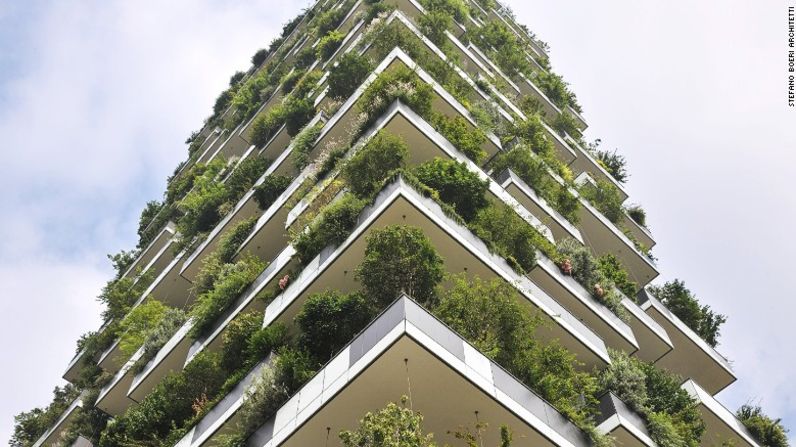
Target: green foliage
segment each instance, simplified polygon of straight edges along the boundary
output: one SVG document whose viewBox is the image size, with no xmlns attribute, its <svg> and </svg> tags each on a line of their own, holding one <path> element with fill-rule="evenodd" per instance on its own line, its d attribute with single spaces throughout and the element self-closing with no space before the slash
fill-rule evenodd
<svg viewBox="0 0 796 447">
<path fill-rule="evenodd" d="M 486 156 L 486 152 L 482 149 L 482 145 L 488 140 L 485 134 L 479 127 L 470 125 L 464 118 L 457 116 L 454 118 L 449 118 L 441 114 L 436 114 L 432 120 L 435 128 L 460 151 L 477 164 L 479 164 Z"/>
<path fill-rule="evenodd" d="M 327 81 L 329 87 L 328 94 L 332 99 L 344 99 L 349 97 L 369 75 L 373 68 L 367 57 L 358 54 L 353 51 L 345 54 L 340 57 L 336 65 L 330 69 L 329 75 Z"/>
<path fill-rule="evenodd" d="M 563 112 L 552 118 L 552 122 L 550 122 L 551 127 L 561 135 L 564 136 L 568 135 L 576 139 L 581 138 L 581 132 L 578 126 L 578 122 L 573 115 L 567 112 Z"/>
<path fill-rule="evenodd" d="M 676 279 L 661 286 L 650 286 L 649 291 L 661 301 L 668 309 L 709 344 L 714 347 L 718 344 L 718 340 L 721 325 L 726 322 L 726 316 L 713 312 L 709 305 L 700 305 L 698 300 L 686 286 L 684 282 Z"/>
<path fill-rule="evenodd" d="M 660 413 L 652 412 L 647 415 L 647 426 L 650 436 L 656 443 L 660 447 L 686 447 L 690 444 L 685 441 L 669 415 L 665 413 Z"/>
<path fill-rule="evenodd" d="M 144 350 L 143 354 L 136 362 L 133 366 L 133 372 L 137 374 L 142 371 L 145 367 L 156 355 L 160 350 L 185 322 L 187 319 L 185 312 L 179 309 L 169 308 L 164 313 L 156 325 L 148 331 L 148 334 L 142 345 Z"/>
<path fill-rule="evenodd" d="M 469 225 L 470 229 L 489 246 L 490 250 L 506 259 L 514 268 L 523 273 L 531 270 L 536 264 L 536 251 L 550 252 L 552 244 L 548 241 L 532 226 L 522 218 L 509 206 L 502 203 L 492 203 L 487 207 L 480 210 Z"/>
<path fill-rule="evenodd" d="M 526 58 L 522 44 L 517 39 L 515 35 L 503 24 L 496 21 L 489 21 L 485 26 L 480 29 L 480 36 L 474 36 L 482 46 L 486 52 L 490 47 L 495 49 L 492 53 L 496 63 L 508 76 L 514 77 L 521 73 L 527 74 L 531 72 L 530 62 Z"/>
<path fill-rule="evenodd" d="M 575 110 L 579 109 L 575 95 L 569 89 L 568 85 L 561 76 L 549 71 L 538 71 L 533 81 L 545 94 L 551 101 L 561 109 L 564 109 L 571 104 Z"/>
<path fill-rule="evenodd" d="M 367 245 L 364 258 L 356 272 L 356 278 L 362 283 L 365 293 L 378 308 L 382 308 L 397 298 L 402 291 L 424 305 L 430 305 L 436 302 L 435 288 L 443 278 L 443 260 L 438 254 L 428 238 L 420 228 L 409 226 L 393 225 L 378 229 L 373 229 L 367 239 Z"/>
<path fill-rule="evenodd" d="M 270 141 L 284 123 L 286 116 L 284 108 L 280 105 L 273 105 L 269 111 L 257 117 L 251 124 L 251 141 L 256 147 L 260 148 Z"/>
<path fill-rule="evenodd" d="M 316 47 L 316 53 L 319 60 L 324 61 L 328 60 L 340 46 L 346 35 L 338 31 L 331 31 L 321 39 Z"/>
<path fill-rule="evenodd" d="M 368 412 L 360 422 L 359 427 L 352 431 L 343 430 L 339 434 L 343 447 L 436 447 L 432 434 L 424 434 L 422 428 L 423 416 L 402 405 L 400 406 L 390 402 L 385 408 L 374 413 Z M 406 401 L 405 396 L 402 400 L 403 405 Z"/>
<path fill-rule="evenodd" d="M 304 129 L 293 139 L 293 157 L 295 167 L 299 170 L 303 169 L 309 162 L 309 156 L 315 146 L 315 143 L 323 127 L 323 123 L 319 123 L 313 126 Z"/>
<path fill-rule="evenodd" d="M 453 20 L 451 15 L 445 11 L 433 10 L 418 16 L 418 24 L 421 31 L 428 39 L 438 46 L 441 46 L 447 42 L 447 38 L 445 32 L 451 27 Z"/>
<path fill-rule="evenodd" d="M 97 300 L 105 305 L 105 309 L 102 313 L 103 320 L 107 322 L 111 320 L 120 320 L 126 315 L 130 308 L 139 298 L 149 285 L 152 279 L 151 273 L 141 277 L 136 280 L 131 277 L 127 277 L 110 281 L 104 286 Z"/>
<path fill-rule="evenodd" d="M 265 263 L 254 257 L 246 257 L 233 264 L 225 264 L 218 262 L 209 262 L 202 269 L 213 269 L 213 273 L 205 272 L 201 276 L 209 276 L 213 278 L 211 286 L 199 293 L 190 311 L 190 315 L 194 324 L 189 335 L 194 339 L 201 337 L 235 300 L 256 278 L 266 267 Z"/>
<path fill-rule="evenodd" d="M 336 291 L 327 291 L 314 294 L 308 298 L 296 318 L 296 322 L 301 330 L 301 338 L 299 344 L 305 348 L 319 366 L 323 364 L 353 339 L 374 317 L 377 310 L 370 301 L 360 293 L 342 294 Z"/>
<path fill-rule="evenodd" d="M 631 280 L 628 273 L 621 264 L 618 258 L 612 254 L 608 253 L 597 258 L 597 267 L 602 277 L 611 282 L 630 299 L 635 301 L 638 286 L 635 282 Z"/>
<path fill-rule="evenodd" d="M 220 359 L 220 366 L 226 371 L 235 372 L 243 366 L 246 359 L 242 354 L 246 348 L 250 338 L 261 328 L 263 317 L 262 313 L 255 311 L 250 311 L 236 317 L 228 324 L 227 328 L 222 337 L 222 347 Z"/>
<path fill-rule="evenodd" d="M 261 210 L 267 210 L 289 185 L 293 181 L 290 177 L 272 174 L 266 177 L 263 182 L 254 189 L 254 198 Z"/>
<path fill-rule="evenodd" d="M 228 194 L 224 184 L 219 180 L 218 176 L 225 166 L 223 159 L 217 158 L 210 162 L 202 175 L 196 178 L 192 189 L 179 201 L 178 206 L 184 213 L 177 223 L 177 228 L 183 241 L 190 242 L 196 235 L 210 230 L 221 218 L 219 207 L 226 201 Z"/>
<path fill-rule="evenodd" d="M 360 197 L 366 197 L 376 192 L 377 188 L 381 186 L 385 178 L 393 171 L 404 167 L 408 156 L 408 148 L 405 142 L 399 137 L 384 131 L 379 131 L 346 163 L 341 172 L 342 177 L 346 182 L 353 193 Z"/>
<path fill-rule="evenodd" d="M 435 314 L 485 354 L 503 366 L 566 415 L 581 426 L 588 425 L 595 410 L 595 401 L 593 395 L 598 386 L 595 378 L 586 373 L 576 371 L 579 366 L 575 356 L 555 342 L 540 342 L 535 333 L 542 321 L 526 307 L 521 304 L 523 299 L 513 286 L 499 279 L 484 281 L 478 278 L 467 279 L 463 276 L 453 276 L 451 287 L 442 294 L 440 304 L 435 309 Z"/>
<path fill-rule="evenodd" d="M 282 77 L 280 89 L 283 95 L 287 95 L 292 92 L 301 79 L 307 72 L 304 70 L 294 70 Z"/>
<path fill-rule="evenodd" d="M 283 102 L 285 123 L 287 132 L 291 136 L 297 135 L 302 128 L 312 119 L 315 114 L 315 108 L 312 100 L 307 98 L 299 98 L 292 95 Z"/>
<path fill-rule="evenodd" d="M 660 369 L 649 363 L 640 363 L 646 374 L 646 381 L 649 411 L 653 413 L 664 413 L 669 415 L 675 429 L 687 447 L 696 447 L 700 445 L 700 440 L 705 428 L 695 401 L 691 397 L 689 393 L 681 387 L 682 378 Z M 666 443 L 663 439 L 654 439 L 660 444 Z"/>
<path fill-rule="evenodd" d="M 447 13 L 459 23 L 464 23 L 470 13 L 470 9 L 466 2 L 462 0 L 423 0 L 421 3 L 423 7 L 430 11 L 443 11 Z"/>
<path fill-rule="evenodd" d="M 625 321 L 629 321 L 629 314 L 621 303 L 622 297 L 615 292 L 613 277 L 623 281 L 622 286 L 635 288 L 635 284 L 629 281 L 626 274 L 613 256 L 608 256 L 601 262 L 593 256 L 590 250 L 573 239 L 567 238 L 558 243 L 558 258 L 561 265 L 568 263 L 570 272 L 568 273 L 562 268 L 566 274 L 569 274 L 598 300 L 611 310 L 621 319 Z"/>
<path fill-rule="evenodd" d="M 156 300 L 151 299 L 137 306 L 127 314 L 120 324 L 120 330 L 122 334 L 119 340 L 119 347 L 124 357 L 128 358 L 134 354 L 143 344 L 151 332 L 155 329 L 167 310 L 167 306 Z"/>
<path fill-rule="evenodd" d="M 626 160 L 624 156 L 617 154 L 616 150 L 611 151 L 605 150 L 596 150 L 594 153 L 598 163 L 616 180 L 621 183 L 625 183 L 629 177 L 629 174 L 626 169 Z"/>
<path fill-rule="evenodd" d="M 418 76 L 407 68 L 400 67 L 382 73 L 368 86 L 359 101 L 361 111 L 367 115 L 365 127 L 370 125 L 396 100 L 400 100 L 421 116 L 428 117 L 431 112 L 433 90 L 430 85 L 420 80 Z"/>
<path fill-rule="evenodd" d="M 152 200 L 147 202 L 139 218 L 139 223 L 137 233 L 139 236 L 139 247 L 148 245 L 149 241 L 145 242 L 144 244 L 141 243 L 145 237 L 147 228 L 160 211 L 164 204 L 156 200 Z"/>
<path fill-rule="evenodd" d="M 639 361 L 620 352 L 616 351 L 610 350 L 611 362 L 599 375 L 599 379 L 602 389 L 612 392 L 632 409 L 641 414 L 645 414 L 648 410 L 648 400 L 646 380 L 646 373 Z"/>
<path fill-rule="evenodd" d="M 231 263 L 241 245 L 251 233 L 255 226 L 258 218 L 254 216 L 248 219 L 245 219 L 237 223 L 220 238 L 216 253 L 219 259 L 223 263 Z"/>
<path fill-rule="evenodd" d="M 321 37 L 338 27 L 345 15 L 348 11 L 342 7 L 340 8 L 332 8 L 317 16 L 314 20 L 316 28 L 316 36 Z"/>
<path fill-rule="evenodd" d="M 252 65 L 255 67 L 259 67 L 267 58 L 269 54 L 269 49 L 260 49 L 254 53 L 251 59 Z"/>
<path fill-rule="evenodd" d="M 116 254 L 112 255 L 108 254 L 107 257 L 111 262 L 116 272 L 116 279 L 120 278 L 127 270 L 137 257 L 139 253 L 137 250 L 131 250 L 129 251 L 121 250 Z"/>
<path fill-rule="evenodd" d="M 625 208 L 625 212 L 627 213 L 629 217 L 639 225 L 646 228 L 646 213 L 644 209 L 639 205 L 632 205 Z"/>
<path fill-rule="evenodd" d="M 506 169 L 510 169 L 518 176 L 542 198 L 571 223 L 577 223 L 579 202 L 569 191 L 565 185 L 561 185 L 553 179 L 544 161 L 540 158 L 535 156 L 526 148 L 518 146 L 507 152 L 499 153 L 491 163 L 491 167 L 497 172 L 501 172 Z"/>
<path fill-rule="evenodd" d="M 197 413 L 196 407 L 197 403 L 206 402 L 217 394 L 225 380 L 225 374 L 219 365 L 219 360 L 217 355 L 204 351 L 199 354 L 180 372 L 169 375 L 158 384 L 151 393 L 136 406 L 130 407 L 125 413 L 111 421 L 100 439 L 99 447 L 113 447 L 123 445 L 158 445 L 174 429 L 180 428 Z"/>
<path fill-rule="evenodd" d="M 311 224 L 307 230 L 300 233 L 293 239 L 293 245 L 296 250 L 298 258 L 304 266 L 317 256 L 328 245 L 338 245 L 346 239 L 353 229 L 366 202 L 351 194 L 346 194 L 341 199 L 326 207 L 317 219 Z"/>
<path fill-rule="evenodd" d="M 64 387 L 60 387 L 56 386 L 53 391 L 53 400 L 47 407 L 34 409 L 26 412 L 22 412 L 14 416 L 14 431 L 9 441 L 9 445 L 15 447 L 28 447 L 33 445 L 41 435 L 42 435 L 53 425 L 79 394 L 79 390 L 68 384 Z"/>
<path fill-rule="evenodd" d="M 601 179 L 597 179 L 594 185 L 587 182 L 579 188 L 580 195 L 587 200 L 609 220 L 615 224 L 620 224 L 624 213 L 622 207 L 622 199 L 618 189 L 611 183 L 607 180 Z"/>
<path fill-rule="evenodd" d="M 781 419 L 774 419 L 764 414 L 761 407 L 745 404 L 739 408 L 736 414 L 738 418 L 744 425 L 754 438 L 762 445 L 766 447 L 789 447 L 787 435 L 788 431 L 781 423 Z"/>
<path fill-rule="evenodd" d="M 453 206 L 457 213 L 466 221 L 472 220 L 478 212 L 489 204 L 485 195 L 488 189 L 489 182 L 480 178 L 477 174 L 469 170 L 464 164 L 451 160 L 444 160 L 440 158 L 436 158 L 415 168 L 413 172 L 417 179 L 429 187 L 437 191 L 441 200 Z"/>
<path fill-rule="evenodd" d="M 243 196 L 266 171 L 271 164 L 271 160 L 258 156 L 250 156 L 239 162 L 224 183 L 227 194 L 226 202 L 235 203 Z"/>
</svg>

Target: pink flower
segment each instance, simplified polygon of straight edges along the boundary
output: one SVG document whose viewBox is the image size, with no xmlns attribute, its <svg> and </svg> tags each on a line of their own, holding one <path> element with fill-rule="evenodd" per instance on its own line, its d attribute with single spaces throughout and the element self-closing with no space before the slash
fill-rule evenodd
<svg viewBox="0 0 796 447">
<path fill-rule="evenodd" d="M 566 275 L 571 275 L 573 270 L 571 260 L 569 259 L 564 259 L 560 264 L 560 268 L 562 272 Z"/>
<path fill-rule="evenodd" d="M 287 287 L 288 284 L 290 279 L 289 275 L 286 274 L 283 278 L 280 279 L 278 284 L 279 284 L 280 289 L 283 290 Z"/>
</svg>

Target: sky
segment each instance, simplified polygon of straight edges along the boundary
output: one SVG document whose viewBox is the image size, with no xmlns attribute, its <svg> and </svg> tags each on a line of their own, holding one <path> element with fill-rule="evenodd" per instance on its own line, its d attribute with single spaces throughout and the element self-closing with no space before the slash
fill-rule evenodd
<svg viewBox="0 0 796 447">
<path fill-rule="evenodd" d="M 25 1 L 0 0 L 0 248 L 0 351 L 7 366 L 0 370 L 0 440 L 10 437 L 14 414 L 48 403 L 81 333 L 98 328 L 100 307 L 94 298 L 113 272 L 105 254 L 135 247 L 138 216 L 146 201 L 161 198 L 167 176 L 187 154 L 184 140 L 210 113 L 213 102 L 235 71 L 248 69 L 250 56 L 277 35 L 282 24 L 309 3 L 302 1 L 239 0 Z M 702 301 L 727 317 L 718 350 L 731 359 L 739 380 L 718 397 L 732 411 L 745 402 L 760 403 L 771 416 L 782 417 L 787 426 L 796 427 L 796 352 L 792 320 L 796 309 L 790 274 L 796 245 L 790 231 L 796 218 L 796 200 L 789 190 L 796 158 L 796 108 L 787 108 L 787 3 L 780 0 L 678 0 L 669 2 L 517 0 L 509 2 L 519 19 L 550 44 L 553 68 L 570 83 L 585 111 L 588 139 L 600 138 L 604 148 L 615 149 L 628 158 L 630 201 L 644 205 L 657 245 L 654 250 L 664 280 L 683 279 Z"/>
</svg>

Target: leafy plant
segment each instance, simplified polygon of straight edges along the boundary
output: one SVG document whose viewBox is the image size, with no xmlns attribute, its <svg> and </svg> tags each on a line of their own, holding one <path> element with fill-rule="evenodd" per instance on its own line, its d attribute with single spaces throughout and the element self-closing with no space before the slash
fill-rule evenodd
<svg viewBox="0 0 796 447">
<path fill-rule="evenodd" d="M 43 408 L 35 408 L 32 410 L 15 415 L 14 420 L 14 431 L 9 441 L 9 445 L 16 447 L 25 447 L 32 446 L 42 434 L 46 432 L 58 419 L 79 394 L 79 390 L 68 384 L 63 387 L 56 386 L 53 391 L 53 399 L 49 405 Z"/>
<path fill-rule="evenodd" d="M 260 49 L 252 56 L 251 61 L 253 66 L 255 67 L 259 67 L 265 61 L 269 54 L 269 50 L 267 49 Z"/>
<path fill-rule="evenodd" d="M 266 171 L 271 164 L 271 160 L 258 156 L 253 156 L 243 159 L 238 163 L 225 181 L 225 186 L 227 197 L 226 202 L 235 203 L 243 196 Z"/>
<path fill-rule="evenodd" d="M 341 172 L 341 176 L 349 186 L 351 192 L 360 197 L 366 197 L 373 194 L 390 172 L 404 167 L 408 156 L 408 148 L 405 142 L 399 137 L 384 131 L 379 131 L 346 163 Z"/>
<path fill-rule="evenodd" d="M 281 92 L 285 95 L 290 94 L 302 78 L 306 73 L 306 70 L 301 69 L 297 70 L 294 70 L 283 77 L 281 81 Z"/>
<path fill-rule="evenodd" d="M 396 447 L 401 446 L 424 447 L 436 447 L 432 434 L 424 434 L 422 428 L 423 416 L 404 406 L 400 406 L 390 402 L 385 408 L 375 413 L 368 412 L 360 422 L 359 427 L 352 431 L 343 430 L 338 434 L 344 447 Z M 402 405 L 406 402 L 407 398 L 402 398 Z"/>
<path fill-rule="evenodd" d="M 432 87 L 418 78 L 416 74 L 406 68 L 400 67 L 382 73 L 370 84 L 363 94 L 359 102 L 361 111 L 367 115 L 365 127 L 371 124 L 396 100 L 400 100 L 421 116 L 426 117 L 430 115 L 433 92 Z"/>
<path fill-rule="evenodd" d="M 443 279 L 443 260 L 436 251 L 428 238 L 420 228 L 410 226 L 393 225 L 378 229 L 373 229 L 367 239 L 367 245 L 364 258 L 356 272 L 356 278 L 362 283 L 365 294 L 381 309 L 397 298 L 402 291 L 421 303 L 428 305 L 436 302 L 435 286 Z"/>
<path fill-rule="evenodd" d="M 464 164 L 454 161 L 436 158 L 415 168 L 413 172 L 417 179 L 429 187 L 437 191 L 441 200 L 453 206 L 458 214 L 466 221 L 471 221 L 481 209 L 489 205 L 485 195 L 488 189 L 489 182 L 481 179 L 477 174 L 472 172 Z"/>
<path fill-rule="evenodd" d="M 774 419 L 764 414 L 761 407 L 745 404 L 740 407 L 736 413 L 738 418 L 757 441 L 762 445 L 766 447 L 788 447 L 789 444 L 787 436 L 788 430 L 784 428 L 780 419 Z"/>
<path fill-rule="evenodd" d="M 686 286 L 683 281 L 675 279 L 674 281 L 668 282 L 661 286 L 649 286 L 648 290 L 682 321 L 709 344 L 714 347 L 718 344 L 718 340 L 721 325 L 726 322 L 726 316 L 713 312 L 709 305 L 700 305 L 698 300 Z"/>
<path fill-rule="evenodd" d="M 598 150 L 594 152 L 594 154 L 599 164 L 616 180 L 621 183 L 625 183 L 629 177 L 629 175 L 626 169 L 626 160 L 624 156 L 618 154 L 616 149 L 612 151 L 604 150 Z"/>
<path fill-rule="evenodd" d="M 315 113 L 315 108 L 311 99 L 297 98 L 292 95 L 287 98 L 283 104 L 286 129 L 289 135 L 293 136 L 297 135 L 302 128 L 311 120 Z"/>
<path fill-rule="evenodd" d="M 627 213 L 629 217 L 639 225 L 646 228 L 646 213 L 644 209 L 639 205 L 632 205 L 625 208 L 625 212 Z"/>
<path fill-rule="evenodd" d="M 346 194 L 341 199 L 324 209 L 318 218 L 309 226 L 307 230 L 300 233 L 293 239 L 293 244 L 300 262 L 305 265 L 313 259 L 328 245 L 338 245 L 346 239 L 353 229 L 362 210 L 366 203 L 352 194 Z"/>
<path fill-rule="evenodd" d="M 272 138 L 285 122 L 286 114 L 284 108 L 280 105 L 275 105 L 266 113 L 257 117 L 252 123 L 251 128 L 251 141 L 256 147 L 261 148 Z"/>
<path fill-rule="evenodd" d="M 325 61 L 332 57 L 332 56 L 337 50 L 341 44 L 345 36 L 346 35 L 338 31 L 331 31 L 321 39 L 316 47 L 317 56 L 320 60 Z"/>
<path fill-rule="evenodd" d="M 482 145 L 487 141 L 487 137 L 479 127 L 470 125 L 464 118 L 457 116 L 454 118 L 449 118 L 441 114 L 435 114 L 432 120 L 435 128 L 460 151 L 477 164 L 479 164 L 486 156 L 486 152 L 482 149 Z"/>
<path fill-rule="evenodd" d="M 631 280 L 628 273 L 621 264 L 618 258 L 612 254 L 608 253 L 597 258 L 597 267 L 602 277 L 611 282 L 630 299 L 635 301 L 636 294 L 638 290 L 638 286 L 635 282 Z"/>
<path fill-rule="evenodd" d="M 601 179 L 597 179 L 594 184 L 586 183 L 579 188 L 580 194 L 608 219 L 615 224 L 620 224 L 623 215 L 622 202 L 623 201 L 617 188 L 607 180 Z"/>
<path fill-rule="evenodd" d="M 327 81 L 329 87 L 328 94 L 332 99 L 345 99 L 352 95 L 362 82 L 366 79 L 373 68 L 367 57 L 358 54 L 352 51 L 345 54 L 340 57 L 336 65 L 330 69 Z"/>
<path fill-rule="evenodd" d="M 254 198 L 261 210 L 267 210 L 289 185 L 293 181 L 290 177 L 272 174 L 266 177 L 263 182 L 254 189 Z"/>
<path fill-rule="evenodd" d="M 148 333 L 146 338 L 143 343 L 143 354 L 132 367 L 133 372 L 137 374 L 142 371 L 168 341 L 179 329 L 184 324 L 187 319 L 185 312 L 179 309 L 169 308 L 163 314 L 158 322 Z"/>
<path fill-rule="evenodd" d="M 156 300 L 150 299 L 129 312 L 121 322 L 120 327 L 122 334 L 119 340 L 119 348 L 126 359 L 132 356 L 143 344 L 151 332 L 155 329 L 167 310 L 167 306 Z"/>
<path fill-rule="evenodd" d="M 468 225 L 475 234 L 487 243 L 490 249 L 504 258 L 517 270 L 524 273 L 531 270 L 536 265 L 536 253 L 538 249 L 548 253 L 550 244 L 539 232 L 523 219 L 510 207 L 502 203 L 493 203 L 479 211 L 473 220 Z"/>
<path fill-rule="evenodd" d="M 309 158 L 310 154 L 315 147 L 315 143 L 323 127 L 323 123 L 319 123 L 313 126 L 305 128 L 293 139 L 293 157 L 295 167 L 300 170 L 304 168 L 309 162 Z"/>
<path fill-rule="evenodd" d="M 418 16 L 418 24 L 421 31 L 428 39 L 438 46 L 441 46 L 448 41 L 445 32 L 452 26 L 452 16 L 445 11 L 437 10 L 433 10 Z"/>
<path fill-rule="evenodd" d="M 228 263 L 232 262 L 237 252 L 241 245 L 251 233 L 255 226 L 258 218 L 254 216 L 248 219 L 245 219 L 239 222 L 224 234 L 220 239 L 216 253 L 220 261 L 224 263 Z"/>
</svg>

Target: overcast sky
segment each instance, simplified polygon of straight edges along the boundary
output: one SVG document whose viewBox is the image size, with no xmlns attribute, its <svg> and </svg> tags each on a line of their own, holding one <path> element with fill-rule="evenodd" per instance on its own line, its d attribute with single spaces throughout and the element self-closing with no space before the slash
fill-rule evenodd
<svg viewBox="0 0 796 447">
<path fill-rule="evenodd" d="M 138 215 L 147 200 L 160 198 L 168 175 L 187 154 L 183 140 L 200 125 L 233 72 L 247 68 L 251 54 L 268 43 L 306 1 L 241 0 L 27 1 L 0 0 L 0 242 L 0 352 L 6 367 L 0 369 L 0 440 L 10 437 L 13 414 L 47 402 L 72 354 L 78 335 L 99 326 L 99 307 L 93 298 L 112 273 L 104 254 L 134 247 Z M 617 149 L 629 159 L 631 201 L 643 204 L 658 245 L 655 249 L 663 279 L 682 278 L 701 300 L 730 318 L 723 328 L 719 350 L 731 359 L 740 380 L 718 396 L 731 410 L 748 401 L 761 403 L 769 414 L 785 418 L 786 425 L 796 427 L 796 352 L 793 320 L 796 310 L 792 286 L 796 200 L 791 192 L 795 158 L 796 108 L 787 108 L 787 3 L 783 1 L 685 0 L 667 2 L 516 0 L 511 3 L 519 19 L 550 44 L 553 67 L 574 86 L 590 126 L 587 138 L 602 138 L 604 147 Z"/>
</svg>

